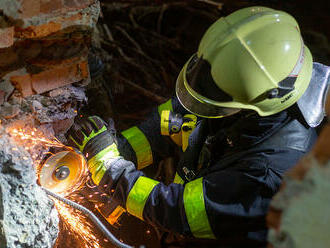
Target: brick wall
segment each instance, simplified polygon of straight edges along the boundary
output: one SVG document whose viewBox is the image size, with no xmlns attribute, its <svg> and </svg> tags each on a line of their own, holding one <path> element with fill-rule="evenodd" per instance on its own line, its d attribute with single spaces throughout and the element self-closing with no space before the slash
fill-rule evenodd
<svg viewBox="0 0 330 248">
<path fill-rule="evenodd" d="M 99 15 L 100 9 L 98 0 L 0 0 L 0 119 L 12 115 L 5 110 L 19 108 L 19 114 L 33 114 L 33 110 L 23 108 L 22 101 L 28 104 L 31 97 L 42 94 L 42 98 L 49 97 L 52 90 L 62 87 L 86 85 L 90 81 L 87 59 L 91 41 L 91 34 Z M 65 119 L 65 114 L 60 118 Z"/>
</svg>

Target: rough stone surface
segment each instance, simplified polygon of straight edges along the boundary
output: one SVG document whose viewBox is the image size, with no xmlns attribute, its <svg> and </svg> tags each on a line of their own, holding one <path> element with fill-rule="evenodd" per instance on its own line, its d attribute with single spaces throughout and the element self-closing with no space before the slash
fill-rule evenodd
<svg viewBox="0 0 330 248">
<path fill-rule="evenodd" d="M 91 38 L 91 34 L 100 12 L 100 5 L 98 0 L 0 0 L 0 248 L 34 248 L 69 247 L 68 242 L 55 242 L 59 232 L 58 217 L 52 202 L 36 184 L 36 178 L 32 162 L 42 158 L 49 148 L 44 146 L 38 141 L 28 139 L 20 142 L 20 146 L 15 146 L 10 140 L 9 128 L 14 126 L 17 130 L 28 129 L 34 130 L 33 138 L 36 132 L 42 132 L 45 137 L 52 138 L 56 135 L 57 140 L 65 142 L 64 134 L 72 124 L 74 118 L 79 110 L 86 101 L 85 93 L 83 88 L 90 80 L 87 59 Z M 68 235 L 72 239 L 71 234 L 66 228 L 59 231 Z"/>
<path fill-rule="evenodd" d="M 58 217 L 52 202 L 41 189 L 37 186 L 35 173 L 32 161 L 28 153 L 21 147 L 17 147 L 11 140 L 7 132 L 2 128 L 0 128 L 0 221 L 0 248 L 51 248 L 55 242 L 58 232 Z"/>
<path fill-rule="evenodd" d="M 6 28 L 0 29 L 0 48 L 6 48 L 12 46 L 14 42 L 14 27 L 8 27 Z"/>
<path fill-rule="evenodd" d="M 330 202 L 330 160 L 326 166 L 320 166 L 315 159 L 310 159 L 311 168 L 306 174 L 303 180 L 294 180 L 287 178 L 285 188 L 280 194 L 276 195 L 272 202 L 272 207 L 283 210 L 281 217 L 281 224 L 278 230 L 270 229 L 268 240 L 274 247 L 291 248 L 297 247 L 301 248 L 318 247 L 328 247 L 330 240 L 328 233 L 330 220 L 329 208 Z"/>
<path fill-rule="evenodd" d="M 18 105 L 12 105 L 6 102 L 3 106 L 0 107 L 0 116 L 6 119 L 11 119 L 15 117 L 20 113 L 20 109 Z"/>
<path fill-rule="evenodd" d="M 270 229 L 268 237 L 269 243 L 269 248 L 290 248 L 329 247 L 330 239 L 328 234 L 330 225 L 330 216 L 329 212 L 330 200 L 329 192 L 330 188 L 330 122 L 324 124 L 318 139 L 311 152 L 300 160 L 297 165 L 287 172 L 280 190 L 272 200 L 267 218 L 267 222 Z M 330 113 L 330 92 L 326 102 L 325 108 L 328 118 Z"/>
<path fill-rule="evenodd" d="M 36 95 L 22 100 L 33 112 L 34 117 L 40 124 L 47 123 L 52 123 L 61 120 L 69 119 L 74 118 L 77 114 L 76 109 L 81 105 L 87 100 L 83 88 L 71 86 L 56 89 L 55 91 L 63 93 L 61 94 L 55 95 L 52 97 L 41 95 Z M 37 104 L 37 102 L 41 104 Z"/>
<path fill-rule="evenodd" d="M 0 79 L 0 91 L 2 91 L 4 95 L 3 94 L 4 100 L 5 101 L 7 101 L 9 96 L 11 95 L 14 90 L 14 88 L 11 83 L 7 80 L 7 81 L 5 80 L 1 81 Z M 1 101 L 0 102 L 2 105 Z"/>
<path fill-rule="evenodd" d="M 56 1 L 51 1 L 53 4 L 47 4 L 48 0 L 23 0 L 2 0 L 0 3 L 0 10 L 2 10 L 4 15 L 11 19 L 16 25 L 16 32 L 15 36 L 34 37 L 38 36 L 38 37 L 47 35 L 53 32 L 75 25 L 83 25 L 93 27 L 95 24 L 100 12 L 99 2 L 96 0 L 86 0 L 88 1 L 77 0 L 76 3 L 84 3 L 82 4 L 76 4 L 76 6 L 70 6 L 64 3 L 61 3 L 56 7 Z M 47 5 L 55 9 L 48 8 L 46 12 Z M 19 35 L 17 31 L 22 31 Z"/>
</svg>

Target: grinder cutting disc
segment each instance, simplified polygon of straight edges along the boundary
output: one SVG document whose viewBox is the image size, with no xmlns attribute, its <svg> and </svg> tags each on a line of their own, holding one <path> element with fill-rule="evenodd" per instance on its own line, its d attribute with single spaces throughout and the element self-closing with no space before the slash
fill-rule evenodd
<svg viewBox="0 0 330 248">
<path fill-rule="evenodd" d="M 76 152 L 72 151 L 61 151 L 49 157 L 44 163 L 41 167 L 39 171 L 39 181 L 40 185 L 48 189 L 53 192 L 61 195 L 65 195 L 75 190 L 80 188 L 84 182 L 87 174 L 87 165 L 84 156 Z"/>
</svg>

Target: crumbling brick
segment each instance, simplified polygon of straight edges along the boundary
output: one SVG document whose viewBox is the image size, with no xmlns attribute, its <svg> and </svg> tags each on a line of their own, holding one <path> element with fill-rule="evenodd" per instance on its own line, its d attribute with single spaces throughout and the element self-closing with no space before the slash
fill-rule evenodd
<svg viewBox="0 0 330 248">
<path fill-rule="evenodd" d="M 37 23 L 30 18 L 23 19 L 24 24 L 19 26 L 15 26 L 15 37 L 22 39 L 26 39 L 42 37 L 47 36 L 58 31 L 69 27 L 78 26 L 82 29 L 88 29 L 92 27 L 95 23 L 98 17 L 99 11 L 99 6 L 98 2 L 94 3 L 94 1 L 88 0 L 82 1 L 80 0 L 76 2 L 80 4 L 73 8 L 61 8 L 56 11 L 52 11 L 51 14 L 45 15 L 45 18 L 41 18 Z M 45 2 L 44 8 L 49 4 Z M 39 14 L 41 13 L 40 6 L 39 7 Z M 27 14 L 29 17 L 32 13 Z M 81 11 L 74 11 L 79 9 Z"/>
<path fill-rule="evenodd" d="M 11 76 L 10 80 L 15 87 L 15 88 L 19 90 L 23 97 L 30 96 L 34 94 L 41 94 L 48 91 L 70 84 L 80 81 L 89 77 L 88 65 L 87 61 L 83 61 L 78 63 L 73 64 L 63 67 L 58 67 L 35 74 L 28 74 L 16 76 Z"/>
<path fill-rule="evenodd" d="M 34 91 L 38 94 L 40 94 L 51 90 L 60 87 L 79 81 L 88 77 L 88 73 L 87 62 L 83 62 L 66 67 L 57 68 L 52 70 L 45 71 L 31 76 L 32 80 L 32 87 Z"/>
<path fill-rule="evenodd" d="M 21 18 L 29 18 L 37 15 L 40 14 L 40 0 L 24 0 L 22 1 L 21 2 Z M 12 0 L 14 1 L 16 0 Z"/>
<path fill-rule="evenodd" d="M 63 7 L 63 0 L 44 0 L 40 1 L 40 12 L 44 14 L 53 13 L 62 9 Z"/>
<path fill-rule="evenodd" d="M 6 48 L 12 46 L 14 42 L 14 27 L 7 27 L 5 28 L 0 28 L 0 48 Z"/>
<path fill-rule="evenodd" d="M 44 37 L 51 34 L 59 31 L 62 27 L 61 23 L 59 23 L 51 21 L 51 22 L 44 24 L 36 26 L 30 26 L 27 28 L 23 29 L 19 27 L 16 27 L 15 30 L 15 36 L 19 38 L 31 38 Z"/>
<path fill-rule="evenodd" d="M 82 9 L 87 7 L 95 2 L 95 0 L 21 0 L 20 8 L 21 18 L 30 18 L 39 15 L 40 13 L 54 15 L 58 13 L 64 13 L 67 11 L 72 11 Z M 18 1 L 16 0 L 11 0 L 14 1 Z"/>
<path fill-rule="evenodd" d="M 25 97 L 33 95 L 34 93 L 32 89 L 31 76 L 28 74 L 24 75 L 18 76 L 12 76 L 10 79 L 10 80 L 15 87 L 15 88 L 19 90 L 23 97 Z"/>
</svg>

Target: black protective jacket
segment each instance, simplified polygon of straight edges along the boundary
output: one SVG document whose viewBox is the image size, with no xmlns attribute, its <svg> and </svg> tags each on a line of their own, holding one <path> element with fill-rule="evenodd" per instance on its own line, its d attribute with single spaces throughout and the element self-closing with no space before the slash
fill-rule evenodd
<svg viewBox="0 0 330 248">
<path fill-rule="evenodd" d="M 142 215 L 138 217 L 166 231 L 183 235 L 187 237 L 208 238 L 212 236 L 217 239 L 215 247 L 234 247 L 243 245 L 247 246 L 250 241 L 261 241 L 260 245 L 264 244 L 267 232 L 265 222 L 265 217 L 271 199 L 279 188 L 284 173 L 296 164 L 299 159 L 311 148 L 316 138 L 315 130 L 302 123 L 286 111 L 267 117 L 261 117 L 250 112 L 243 112 L 230 117 L 218 120 L 199 119 L 196 127 L 190 136 L 188 149 L 182 155 L 177 167 L 177 172 L 185 182 L 184 184 L 171 184 L 155 183 L 147 194 L 142 207 Z M 137 180 L 145 174 L 141 171 L 136 169 L 134 165 L 138 163 L 137 155 L 125 136 L 118 135 L 118 145 L 121 155 L 126 159 L 120 159 L 114 163 L 105 175 L 101 183 L 106 192 L 112 196 L 115 202 L 125 208 L 129 208 L 127 200 L 137 191 Z M 169 138 L 160 135 L 160 116 L 156 110 L 149 119 L 137 127 L 146 137 L 150 145 L 154 163 L 163 157 L 170 156 L 174 145 Z M 173 112 L 187 113 L 174 96 L 171 103 Z M 197 198 L 202 199 L 201 210 L 196 207 L 196 216 L 194 216 L 194 205 Z M 192 183 L 201 189 L 203 195 L 199 196 L 198 190 L 191 190 Z M 201 226 L 208 226 L 209 230 L 198 230 L 199 221 Z"/>
</svg>

